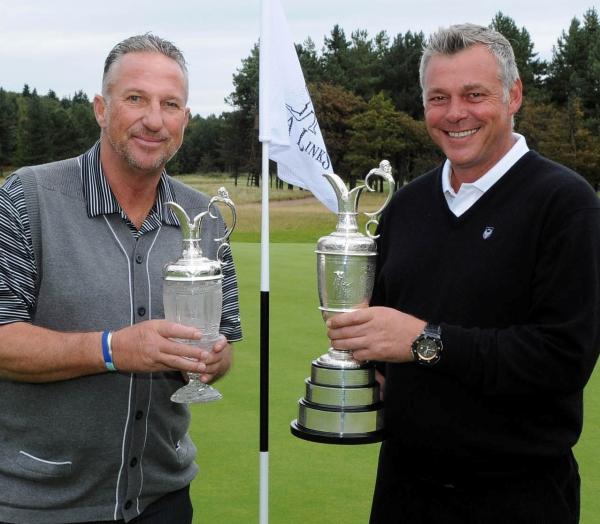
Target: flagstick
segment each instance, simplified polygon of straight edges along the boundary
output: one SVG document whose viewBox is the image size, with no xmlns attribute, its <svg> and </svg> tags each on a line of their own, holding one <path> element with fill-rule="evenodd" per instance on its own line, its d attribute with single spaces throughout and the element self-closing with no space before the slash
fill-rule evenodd
<svg viewBox="0 0 600 524">
<path fill-rule="evenodd" d="M 269 97 L 270 89 L 266 65 L 271 37 L 269 23 L 271 16 L 271 0 L 261 0 L 261 24 L 259 70 L 259 108 L 260 134 L 267 130 L 268 135 L 259 137 L 262 143 L 261 194 L 261 272 L 260 313 L 260 417 L 259 448 L 260 465 L 259 480 L 259 524 L 268 524 L 269 513 L 268 502 L 269 481 L 268 428 L 269 404 L 269 292 L 270 286 L 269 267 L 269 146 L 271 141 L 269 116 L 266 110 Z"/>
<path fill-rule="evenodd" d="M 269 382 L 269 291 L 270 287 L 269 266 L 269 141 L 264 141 L 262 145 L 262 173 L 261 180 L 262 190 L 261 213 L 261 282 L 260 305 L 260 502 L 259 506 L 260 524 L 268 524 L 268 461 L 269 457 L 268 452 Z"/>
</svg>

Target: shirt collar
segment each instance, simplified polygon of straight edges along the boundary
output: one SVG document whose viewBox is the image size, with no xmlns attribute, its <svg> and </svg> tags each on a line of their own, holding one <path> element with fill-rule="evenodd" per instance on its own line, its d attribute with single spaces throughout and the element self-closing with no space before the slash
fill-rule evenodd
<svg viewBox="0 0 600 524">
<path fill-rule="evenodd" d="M 98 216 L 119 213 L 126 220 L 126 215 L 114 195 L 102 170 L 100 159 L 100 141 L 97 141 L 94 146 L 80 157 L 81 171 L 84 198 L 86 202 L 87 213 L 90 218 Z M 165 202 L 175 201 L 175 195 L 167 173 L 163 169 L 158 187 L 156 201 L 142 227 L 148 229 L 153 229 L 163 223 L 177 227 L 179 224 L 175 215 L 170 209 L 165 206 Z"/>
<path fill-rule="evenodd" d="M 483 193 L 492 187 L 520 158 L 529 151 L 524 135 L 513 133 L 513 137 L 515 138 L 515 142 L 509 151 L 486 173 L 474 182 L 470 183 L 462 184 L 461 187 L 466 186 L 465 188 L 474 188 Z M 449 193 L 452 195 L 456 195 L 451 185 L 450 179 L 452 173 L 450 160 L 446 159 L 442 169 L 442 188 L 444 193 Z"/>
</svg>

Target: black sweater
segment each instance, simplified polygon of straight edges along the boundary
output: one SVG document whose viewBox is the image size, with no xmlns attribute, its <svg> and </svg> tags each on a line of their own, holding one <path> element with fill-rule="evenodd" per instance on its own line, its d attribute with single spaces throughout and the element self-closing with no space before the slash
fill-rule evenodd
<svg viewBox="0 0 600 524">
<path fill-rule="evenodd" d="M 372 304 L 393 307 L 442 326 L 443 355 L 439 364 L 429 368 L 415 363 L 386 365 L 385 416 L 390 445 L 420 468 L 444 469 L 459 466 L 475 472 L 491 472 L 517 468 L 528 461 L 565 454 L 576 443 L 582 428 L 582 392 L 597 358 L 600 339 L 600 201 L 581 176 L 531 151 L 525 155 L 465 213 L 457 218 L 449 209 L 442 192 L 440 167 L 420 177 L 397 192 L 382 220 L 377 275 Z"/>
</svg>

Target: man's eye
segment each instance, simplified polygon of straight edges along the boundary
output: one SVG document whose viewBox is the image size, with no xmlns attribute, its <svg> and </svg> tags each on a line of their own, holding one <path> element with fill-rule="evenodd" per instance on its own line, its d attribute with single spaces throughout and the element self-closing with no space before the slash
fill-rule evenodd
<svg viewBox="0 0 600 524">
<path fill-rule="evenodd" d="M 481 97 L 482 95 L 482 93 L 476 92 L 472 93 L 470 93 L 469 96 L 472 99 L 476 99 Z"/>
<path fill-rule="evenodd" d="M 141 97 L 137 95 L 130 95 L 129 97 L 128 95 L 128 100 L 134 102 L 139 102 L 141 99 Z"/>
<path fill-rule="evenodd" d="M 168 101 L 167 103 L 166 101 L 166 106 L 173 109 L 177 109 L 180 107 L 178 103 L 176 102 Z"/>
</svg>

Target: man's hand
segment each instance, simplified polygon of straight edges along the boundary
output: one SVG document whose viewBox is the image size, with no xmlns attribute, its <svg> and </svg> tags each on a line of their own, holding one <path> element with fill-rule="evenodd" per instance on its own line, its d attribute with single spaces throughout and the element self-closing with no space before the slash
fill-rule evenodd
<svg viewBox="0 0 600 524">
<path fill-rule="evenodd" d="M 214 345 L 211 352 L 204 351 L 201 360 L 205 365 L 205 371 L 202 373 L 200 378 L 203 383 L 212 383 L 227 373 L 232 363 L 233 355 L 232 346 L 222 334 L 221 337 Z"/>
<path fill-rule="evenodd" d="M 411 349 L 412 343 L 424 329 L 426 323 L 417 318 L 392 308 L 384 307 L 361 308 L 351 312 L 339 314 L 327 320 L 328 335 L 334 348 L 352 351 L 354 358 L 360 361 L 373 360 L 391 362 L 408 362 L 413 360 Z"/>
<path fill-rule="evenodd" d="M 175 370 L 198 373 L 204 373 L 207 368 L 208 352 L 195 345 L 193 341 L 200 341 L 202 334 L 199 329 L 163 320 L 150 320 L 113 332 L 112 341 L 113 360 L 117 370 L 132 372 L 149 372 Z M 171 339 L 179 339 L 189 341 L 188 343 L 177 342 Z"/>
</svg>

